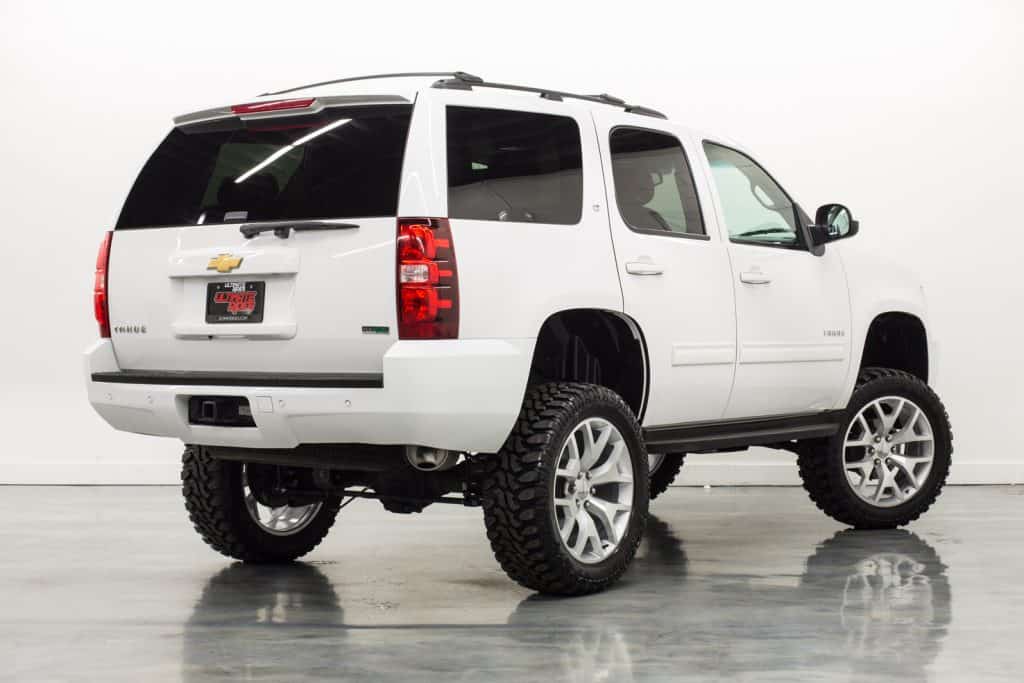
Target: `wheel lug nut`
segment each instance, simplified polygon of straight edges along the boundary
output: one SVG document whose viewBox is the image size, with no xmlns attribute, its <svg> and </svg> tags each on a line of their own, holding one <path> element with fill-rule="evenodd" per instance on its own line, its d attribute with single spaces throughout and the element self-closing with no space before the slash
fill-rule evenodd
<svg viewBox="0 0 1024 683">
<path fill-rule="evenodd" d="M 874 454 L 876 449 L 873 447 L 869 447 L 869 453 Z"/>
</svg>

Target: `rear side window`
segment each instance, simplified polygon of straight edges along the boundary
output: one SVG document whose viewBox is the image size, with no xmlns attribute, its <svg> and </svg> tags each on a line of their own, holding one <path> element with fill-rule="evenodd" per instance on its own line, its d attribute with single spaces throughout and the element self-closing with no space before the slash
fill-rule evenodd
<svg viewBox="0 0 1024 683">
<path fill-rule="evenodd" d="M 704 235 L 705 231 L 693 177 L 683 149 L 678 139 L 668 134 L 644 129 L 617 128 L 610 134 L 610 147 L 617 204 L 623 220 L 634 230 L 645 232 L 666 232 L 685 235 Z"/>
<path fill-rule="evenodd" d="M 561 224 L 575 224 L 580 221 L 582 208 L 582 174 L 580 132 L 575 120 L 569 117 L 503 110 L 461 107 L 447 107 L 448 214 L 452 218 Z"/>
<path fill-rule="evenodd" d="M 154 152 L 133 186 L 116 227 L 120 229 L 254 221 L 396 216 L 404 149 L 412 106 L 396 105 L 385 107 L 329 109 L 320 114 L 248 121 L 232 120 L 175 128 Z"/>
</svg>

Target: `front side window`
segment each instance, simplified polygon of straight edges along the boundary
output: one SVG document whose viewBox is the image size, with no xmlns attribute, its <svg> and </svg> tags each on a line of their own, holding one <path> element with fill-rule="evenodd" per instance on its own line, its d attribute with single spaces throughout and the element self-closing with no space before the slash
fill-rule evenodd
<svg viewBox="0 0 1024 683">
<path fill-rule="evenodd" d="M 259 120 L 235 120 L 200 123 L 173 129 L 147 162 L 131 190 L 116 227 L 124 229 L 273 220 L 352 218 L 396 215 L 405 144 L 412 106 L 390 105 L 386 107 L 332 108 L 317 114 Z"/>
<path fill-rule="evenodd" d="M 575 224 L 580 221 L 582 209 L 582 159 L 579 127 L 571 117 L 506 110 L 448 106 L 447 116 L 448 212 L 450 218 L 495 221 L 531 222 L 555 224 Z"/>
<path fill-rule="evenodd" d="M 705 235 L 704 229 L 693 179 L 683 148 L 676 138 L 667 134 L 643 129 L 619 128 L 612 131 L 609 139 L 616 199 L 622 219 L 632 229 L 645 232 L 662 232 L 692 235 Z"/>
<path fill-rule="evenodd" d="M 752 159 L 732 149 L 705 141 L 704 147 L 718 192 L 728 233 L 732 241 L 779 246 L 798 246 L 800 242 L 795 206 L 780 186 Z"/>
</svg>

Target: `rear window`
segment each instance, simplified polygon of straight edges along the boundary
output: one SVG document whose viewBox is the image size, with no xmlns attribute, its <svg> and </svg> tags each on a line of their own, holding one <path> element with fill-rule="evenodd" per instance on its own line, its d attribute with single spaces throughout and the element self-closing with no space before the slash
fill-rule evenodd
<svg viewBox="0 0 1024 683">
<path fill-rule="evenodd" d="M 396 105 L 385 107 L 329 109 L 319 115 L 284 117 L 245 122 L 232 120 L 174 128 L 149 159 L 132 188 L 116 227 L 121 229 L 257 221 L 396 216 L 403 156 L 412 106 Z"/>
<path fill-rule="evenodd" d="M 704 228 L 694 181 L 682 146 L 676 138 L 668 134 L 651 130 L 628 128 L 615 128 L 610 135 L 610 148 L 617 203 L 622 217 L 629 227 L 640 232 L 669 233 L 684 235 L 705 235 Z"/>
<path fill-rule="evenodd" d="M 570 117 L 504 110 L 462 107 L 447 107 L 448 217 L 466 219 L 571 224 L 580 222 L 582 208 L 582 174 L 580 132 L 575 120 Z"/>
</svg>

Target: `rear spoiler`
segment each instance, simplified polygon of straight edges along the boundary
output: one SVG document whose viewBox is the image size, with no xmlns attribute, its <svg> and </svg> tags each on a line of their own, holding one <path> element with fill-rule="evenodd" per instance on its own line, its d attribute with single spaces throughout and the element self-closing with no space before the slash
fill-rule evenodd
<svg viewBox="0 0 1024 683">
<path fill-rule="evenodd" d="M 240 120 L 254 120 L 284 116 L 316 114 L 328 108 L 347 106 L 387 104 L 411 104 L 409 99 L 397 95 L 349 95 L 258 101 L 203 110 L 176 116 L 173 120 L 175 126 L 180 127 L 212 121 L 236 118 Z"/>
</svg>

